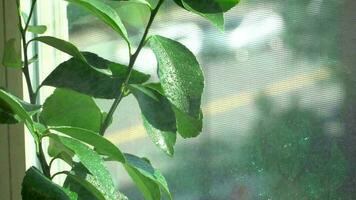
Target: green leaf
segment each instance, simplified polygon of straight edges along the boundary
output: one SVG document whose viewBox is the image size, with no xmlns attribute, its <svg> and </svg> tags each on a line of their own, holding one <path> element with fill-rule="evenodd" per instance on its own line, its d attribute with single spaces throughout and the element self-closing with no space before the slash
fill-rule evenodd
<svg viewBox="0 0 356 200">
<path fill-rule="evenodd" d="M 155 144 L 168 155 L 172 157 L 174 154 L 174 147 L 176 143 L 176 133 L 174 132 L 163 131 L 155 128 L 156 127 L 152 126 L 144 116 L 142 116 L 143 120 L 143 123 L 146 130 L 153 143 Z"/>
<path fill-rule="evenodd" d="M 186 138 L 197 137 L 202 130 L 202 126 L 203 114 L 201 111 L 198 118 L 194 118 L 184 113 L 180 110 L 176 108 L 173 107 L 175 113 L 177 124 L 177 128 L 180 135 L 184 138 Z"/>
<path fill-rule="evenodd" d="M 21 120 L 12 110 L 7 104 L 0 99 L 0 124 L 15 124 L 21 122 Z M 22 100 L 15 96 L 8 93 L 13 98 L 18 102 L 19 102 L 24 109 L 27 113 L 27 114 L 31 116 L 39 112 L 41 108 L 41 106 L 28 103 Z"/>
<path fill-rule="evenodd" d="M 224 14 L 222 13 L 196 13 L 199 15 L 207 19 L 208 20 L 214 25 L 221 31 L 224 31 L 225 27 Z"/>
<path fill-rule="evenodd" d="M 151 9 L 153 8 L 152 6 L 148 1 L 144 0 L 110 0 L 113 1 L 118 1 L 125 2 L 136 3 L 145 5 L 149 8 Z"/>
<path fill-rule="evenodd" d="M 57 67 L 42 83 L 42 85 L 53 86 L 53 87 L 70 89 L 84 94 L 98 98 L 102 98 L 109 99 L 115 98 L 120 92 L 120 84 L 122 81 L 114 78 L 106 74 L 102 73 L 90 66 L 86 63 L 72 57 L 70 60 L 64 62 Z"/>
<path fill-rule="evenodd" d="M 3 55 L 2 64 L 7 67 L 16 68 L 22 68 L 21 54 L 20 51 L 20 45 L 17 45 L 17 42 L 19 42 L 15 39 L 13 38 L 5 42 L 4 54 Z"/>
<path fill-rule="evenodd" d="M 171 200 L 172 200 L 172 197 L 169 190 L 168 185 L 164 177 L 158 170 L 154 169 L 150 163 L 146 160 L 130 154 L 125 154 L 125 155 L 127 162 L 125 165 L 125 168 L 129 167 L 129 170 L 132 169 L 136 176 L 135 178 L 142 178 L 143 176 L 155 182 L 166 194 L 169 198 Z M 147 184 L 151 184 L 151 182 L 148 182 L 147 179 L 141 179 L 138 184 L 144 184 L 146 185 L 142 187 L 146 187 L 148 188 L 153 187 L 154 189 L 154 185 L 147 186 L 149 185 Z M 154 190 L 152 194 L 149 195 L 151 196 L 157 195 L 157 194 L 155 190 Z M 157 198 L 155 199 L 159 199 L 161 198 Z M 132 171 L 128 172 L 131 173 Z"/>
<path fill-rule="evenodd" d="M 192 122 L 198 121 L 202 118 L 200 109 L 202 92 L 204 87 L 204 80 L 203 73 L 198 62 L 193 54 L 183 45 L 170 39 L 159 36 L 152 36 L 149 40 L 150 45 L 156 56 L 159 64 L 158 69 L 158 73 L 163 90 L 165 95 L 178 111 L 181 119 L 185 114 L 184 123 L 190 118 L 194 121 Z M 179 120 L 177 116 L 178 132 L 184 137 L 194 137 L 198 135 L 200 131 L 199 129 L 200 125 L 198 127 L 194 132 L 188 131 L 187 133 L 185 128 L 180 130 Z"/>
<path fill-rule="evenodd" d="M 166 96 L 174 106 L 193 117 L 198 118 L 200 111 L 201 98 L 204 86 L 204 80 L 203 73 L 198 62 L 193 54 L 183 45 L 173 40 L 159 36 L 152 36 L 149 40 L 151 48 L 152 48 L 158 60 L 159 66 L 158 72 L 162 87 Z"/>
<path fill-rule="evenodd" d="M 78 200 L 78 195 L 75 193 L 71 191 L 66 188 L 62 188 L 66 194 L 67 194 L 70 199 L 71 200 Z"/>
<path fill-rule="evenodd" d="M 82 52 L 82 53 L 85 57 L 90 65 L 94 67 L 95 69 L 106 70 L 110 72 L 110 74 L 112 74 L 114 78 L 120 79 L 122 82 L 126 76 L 128 72 L 128 67 L 125 65 L 118 63 L 112 62 L 97 55 L 93 53 L 89 52 Z M 150 76 L 151 75 L 145 74 L 136 70 L 133 70 L 130 77 L 129 83 L 132 84 L 138 84 L 143 83 L 149 80 Z"/>
<path fill-rule="evenodd" d="M 67 188 L 79 195 L 78 196 L 78 200 L 97 200 L 102 198 L 102 192 L 98 189 L 97 184 L 98 186 L 98 181 L 91 175 L 87 168 L 80 163 L 76 163 L 72 169 L 70 173 L 73 176 L 67 176 L 67 177 L 63 185 L 63 187 Z M 122 193 L 118 192 L 118 200 L 128 200 L 128 198 L 124 195 Z M 75 180 L 72 178 L 76 178 L 80 180 L 76 180 Z M 92 188 L 90 185 L 94 186 L 96 188 Z M 78 181 L 79 181 L 83 182 L 78 184 Z"/>
<path fill-rule="evenodd" d="M 143 195 L 145 199 L 146 200 L 160 200 L 161 198 L 160 188 L 159 188 L 158 184 L 154 181 L 141 174 L 138 170 L 133 167 L 129 166 L 130 165 L 125 165 L 125 169 Z"/>
<path fill-rule="evenodd" d="M 74 182 L 78 184 L 82 187 L 88 191 L 98 200 L 105 200 L 105 198 L 104 196 L 96 187 L 86 180 L 76 175 L 72 174 L 69 171 L 67 174 L 66 172 L 67 178 L 67 180 L 70 181 Z"/>
<path fill-rule="evenodd" d="M 61 159 L 71 166 L 74 164 L 72 159 L 74 155 L 74 152 L 70 149 L 68 148 L 59 141 L 55 140 L 56 139 L 49 138 L 49 144 L 47 150 L 49 156 L 59 158 Z"/>
<path fill-rule="evenodd" d="M 21 104 L 22 103 L 18 102 L 17 98 L 9 93 L 1 89 L 0 90 L 0 108 L 4 111 L 15 114 L 18 118 L 19 120 L 23 121 L 34 137 L 37 138 L 34 127 L 33 126 L 33 122 L 30 116 L 30 115 Z"/>
<path fill-rule="evenodd" d="M 207 14 L 208 13 L 221 13 L 226 12 L 238 4 L 240 0 L 175 0 L 176 3 L 181 6 L 183 5 L 186 9 L 187 6 L 189 6 L 189 8 L 193 9 L 198 12 Z"/>
<path fill-rule="evenodd" d="M 70 90 L 62 89 L 56 89 L 52 95 L 46 99 L 43 106 L 43 110 L 40 116 L 41 121 L 48 126 L 68 126 L 77 127 L 97 132 L 100 130 L 102 118 L 102 113 L 100 109 L 96 104 L 93 98 Z"/>
<path fill-rule="evenodd" d="M 35 34 L 42 34 L 46 32 L 47 30 L 47 26 L 43 25 L 37 25 L 35 26 L 29 26 L 27 30 L 30 32 L 34 33 Z"/>
<path fill-rule="evenodd" d="M 98 200 L 98 196 L 103 196 L 102 192 L 97 189 L 95 190 L 91 190 L 90 188 L 86 187 L 81 184 L 78 184 L 78 181 L 73 179 L 71 176 L 67 176 L 67 177 L 64 182 L 63 187 L 67 188 L 71 191 L 76 193 L 78 196 L 78 200 Z M 80 163 L 75 163 L 70 173 L 82 180 L 84 180 L 90 184 L 94 186 L 95 186 L 97 182 L 93 176 L 89 174 L 91 173 Z M 95 194 L 98 190 L 100 194 Z"/>
<path fill-rule="evenodd" d="M 166 153 L 172 157 L 174 153 L 174 147 L 176 140 L 176 130 L 177 132 L 175 115 L 170 103 L 165 97 L 156 91 L 148 87 L 141 86 L 137 85 L 130 85 L 130 89 L 136 98 L 138 102 L 141 109 L 143 122 L 145 128 L 149 136 L 153 142 L 155 144 Z"/>
<path fill-rule="evenodd" d="M 32 200 L 36 199 L 41 200 L 70 200 L 70 199 L 64 190 L 59 186 L 55 184 L 50 180 L 43 175 L 39 170 L 34 167 L 31 167 L 31 168 L 27 170 L 22 184 L 22 192 L 21 190 L 22 198 L 24 200 Z"/>
<path fill-rule="evenodd" d="M 53 134 L 49 134 L 49 137 L 57 140 L 63 144 L 68 148 L 75 152 L 81 162 L 88 170 L 93 177 L 96 183 L 95 187 L 104 195 L 106 200 L 118 200 L 118 195 L 116 191 L 116 188 L 112 180 L 112 178 L 109 172 L 104 165 L 104 161 L 95 151 L 91 149 L 87 146 L 79 141 L 78 140 Z"/>
<path fill-rule="evenodd" d="M 189 11 L 199 15 L 205 18 L 218 28 L 223 31 L 224 29 L 224 16 L 223 9 L 215 2 L 214 1 L 216 0 L 208 0 L 206 1 L 210 1 L 213 3 L 204 4 L 200 5 L 198 2 L 196 6 L 194 1 L 189 0 L 190 3 L 186 3 L 185 1 L 179 0 L 175 0 L 176 3 L 180 6 Z M 203 12 L 205 8 L 206 12 Z M 210 10 L 210 12 L 206 11 Z"/>
<path fill-rule="evenodd" d="M 40 111 L 41 107 L 41 105 L 39 105 L 31 104 L 27 102 L 22 100 L 15 96 L 13 96 L 22 106 L 30 116 L 32 116 Z"/>
<path fill-rule="evenodd" d="M 98 0 L 67 0 L 67 1 L 75 4 L 84 8 L 92 14 L 101 20 L 115 31 L 120 35 L 126 40 L 128 44 L 130 44 L 127 33 L 126 29 L 123 24 L 117 12 L 112 8 L 108 5 Z"/>
<path fill-rule="evenodd" d="M 96 151 L 102 155 L 108 156 L 111 160 L 114 160 L 123 163 L 125 163 L 125 158 L 121 151 L 113 144 L 110 141 L 96 133 L 92 131 L 74 127 L 50 127 L 50 130 L 54 130 L 69 136 L 73 138 L 77 139 L 94 147 Z"/>
<path fill-rule="evenodd" d="M 4 111 L 0 106 L 0 124 L 15 124 L 19 122 L 13 114 L 6 111 Z"/>
<path fill-rule="evenodd" d="M 37 37 L 32 39 L 31 41 L 38 41 L 53 47 L 76 58 L 85 62 L 86 61 L 84 57 L 80 52 L 79 49 L 69 42 L 66 41 L 61 39 L 49 36 L 40 36 L 42 37 Z"/>
<path fill-rule="evenodd" d="M 42 85 L 71 89 L 72 90 L 98 98 L 111 99 L 115 98 L 119 95 L 121 86 L 125 80 L 128 69 L 126 66 L 111 62 L 92 53 L 84 52 L 84 55 L 88 63 L 82 61 L 74 58 L 72 58 L 61 64 L 43 81 Z M 135 70 L 134 70 L 129 83 L 139 84 L 145 82 L 149 79 L 149 76 Z M 113 76 L 101 72 L 98 70 L 112 70 Z"/>
</svg>

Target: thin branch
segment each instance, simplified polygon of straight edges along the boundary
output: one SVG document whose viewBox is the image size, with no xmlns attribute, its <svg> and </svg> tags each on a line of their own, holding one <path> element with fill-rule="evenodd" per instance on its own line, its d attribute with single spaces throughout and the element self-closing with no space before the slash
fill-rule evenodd
<svg viewBox="0 0 356 200">
<path fill-rule="evenodd" d="M 33 14 L 34 12 L 35 7 L 36 3 L 37 0 L 32 0 L 32 4 L 30 10 L 29 16 L 26 23 L 24 28 L 24 32 L 26 32 L 28 28 L 30 22 Z"/>
<path fill-rule="evenodd" d="M 54 174 L 49 178 L 52 180 L 54 179 L 52 178 L 54 178 L 58 175 L 65 174 L 66 175 L 70 173 L 69 171 L 61 171 L 59 172 L 58 172 Z"/>
<path fill-rule="evenodd" d="M 54 156 L 56 157 L 53 157 L 49 163 L 49 169 L 51 169 L 54 161 L 57 159 L 59 159 L 59 156 Z"/>
<path fill-rule="evenodd" d="M 42 144 L 42 138 L 38 140 L 38 147 L 37 156 L 39 160 L 42 170 L 44 175 L 49 178 L 51 176 L 50 171 L 49 165 L 47 163 L 43 149 Z"/>
<path fill-rule="evenodd" d="M 164 1 L 165 0 L 159 0 L 158 4 L 157 4 L 156 8 L 151 11 L 151 14 L 147 25 L 142 38 L 134 54 L 131 55 L 128 67 L 128 72 L 126 76 L 125 80 L 121 87 L 121 91 L 120 93 L 113 103 L 110 109 L 108 114 L 105 119 L 100 131 L 100 135 L 104 135 L 110 123 L 112 117 L 119 104 L 124 96 L 124 91 L 130 79 L 133 69 L 133 67 L 141 50 L 144 46 L 150 29 L 155 18 L 160 8 Z"/>
<path fill-rule="evenodd" d="M 22 47 L 24 59 L 24 65 L 22 69 L 22 71 L 25 77 L 26 82 L 28 89 L 29 96 L 31 104 L 35 104 L 36 102 L 36 95 L 33 90 L 32 83 L 29 71 L 28 47 L 26 37 L 26 32 L 32 17 L 35 8 L 36 2 L 36 0 L 33 0 L 31 5 L 30 12 L 29 16 L 27 20 L 24 28 L 22 28 L 21 18 L 19 17 L 20 23 L 19 21 L 20 26 L 19 27 L 21 35 L 22 41 Z M 51 177 L 50 172 L 50 170 L 46 160 L 42 145 L 42 140 L 40 139 L 36 141 L 38 148 L 36 154 L 40 163 L 43 172 L 45 176 L 49 178 Z M 18 7 L 19 11 L 21 9 Z"/>
</svg>

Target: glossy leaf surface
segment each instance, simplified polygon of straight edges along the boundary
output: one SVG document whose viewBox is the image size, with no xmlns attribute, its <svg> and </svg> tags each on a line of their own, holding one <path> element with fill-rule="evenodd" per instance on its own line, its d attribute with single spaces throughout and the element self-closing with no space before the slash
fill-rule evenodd
<svg viewBox="0 0 356 200">
<path fill-rule="evenodd" d="M 178 5 L 186 7 L 185 5 L 187 5 L 192 9 L 201 13 L 221 13 L 225 12 L 229 10 L 238 4 L 240 0 L 175 0 L 175 1 Z"/>
<path fill-rule="evenodd" d="M 21 190 L 22 198 L 24 200 L 32 200 L 36 199 L 43 200 L 71 200 L 70 198 L 63 189 L 59 186 L 55 184 L 49 179 L 44 176 L 39 170 L 34 167 L 31 167 L 31 168 L 27 170 L 22 184 L 22 192 Z"/>
<path fill-rule="evenodd" d="M 0 124 L 13 124 L 21 122 L 21 118 L 19 118 L 15 112 L 4 102 L 0 99 Z M 22 100 L 15 96 L 8 93 L 11 97 L 19 103 L 21 104 L 22 108 L 26 111 L 29 116 L 31 116 L 39 112 L 41 108 L 41 106 L 28 103 Z"/>
<path fill-rule="evenodd" d="M 150 2 L 145 0 L 110 0 L 112 1 L 116 1 L 131 2 L 129 3 L 133 2 L 131 3 L 137 3 L 145 5 L 151 9 L 153 8 Z"/>
<path fill-rule="evenodd" d="M 162 95 L 153 89 L 147 87 L 135 85 L 131 85 L 130 88 L 131 92 L 133 93 L 137 100 L 141 109 L 143 122 L 145 128 L 147 133 L 153 142 L 155 144 L 166 153 L 172 157 L 174 153 L 174 147 L 176 140 L 176 121 L 174 112 L 169 101 Z"/>
<path fill-rule="evenodd" d="M 81 188 L 82 187 L 85 188 L 93 197 L 91 198 L 95 198 L 97 200 L 105 200 L 105 198 L 104 196 L 96 187 L 86 180 L 85 179 L 78 176 L 70 173 L 66 173 L 67 176 L 67 180 L 72 182 L 75 183 L 79 184 Z M 83 196 L 79 196 L 79 199 L 83 198 Z"/>
<path fill-rule="evenodd" d="M 95 151 L 91 149 L 87 146 L 79 141 L 75 139 L 55 135 L 51 133 L 50 137 L 59 141 L 74 152 L 77 155 L 81 162 L 88 170 L 93 177 L 97 185 L 93 185 L 99 190 L 100 190 L 107 200 L 118 200 L 118 193 L 116 192 L 116 188 L 112 180 L 111 176 L 109 172 L 104 165 L 104 161 Z"/>
<path fill-rule="evenodd" d="M 126 29 L 123 24 L 117 12 L 112 8 L 110 6 L 99 0 L 66 0 L 69 2 L 73 3 L 82 7 L 98 18 L 110 27 L 116 32 L 119 34 L 129 43 L 129 41 Z"/>
<path fill-rule="evenodd" d="M 78 180 L 76 180 L 71 176 L 67 176 L 63 185 L 63 187 L 67 188 L 71 191 L 75 192 L 78 196 L 78 200 L 96 200 L 101 198 L 102 195 L 104 199 L 106 199 L 105 198 L 102 193 L 102 192 L 97 189 L 95 190 L 91 190 L 90 188 L 78 183 Z M 70 172 L 70 174 L 72 174 L 77 178 L 81 180 L 84 180 L 95 187 L 95 186 L 97 182 L 95 179 L 85 167 L 80 163 L 75 163 L 72 168 Z M 99 191 L 100 194 L 95 194 Z"/>
<path fill-rule="evenodd" d="M 207 0 L 212 2 L 214 3 L 210 4 L 210 7 L 204 8 L 207 6 L 205 5 L 199 5 L 199 3 L 197 7 L 194 2 L 189 1 L 189 3 L 184 2 L 186 1 L 179 0 L 175 0 L 176 3 L 187 10 L 194 13 L 199 15 L 205 18 L 211 22 L 214 25 L 221 30 L 224 30 L 224 13 L 220 6 L 218 4 L 213 2 L 214 0 Z M 210 10 L 209 12 L 207 11 Z"/>
<path fill-rule="evenodd" d="M 145 176 L 136 169 L 135 168 L 130 166 L 131 165 L 125 165 L 125 169 L 136 185 L 141 192 L 145 199 L 146 200 L 159 200 L 161 199 L 161 195 L 159 186 L 152 180 Z"/>
<path fill-rule="evenodd" d="M 55 139 L 51 138 L 49 138 L 49 144 L 47 150 L 49 156 L 59 158 L 64 161 L 71 166 L 75 163 L 73 161 L 72 157 L 73 158 L 75 154 L 74 153 L 71 149 L 68 148 L 59 141 Z"/>
<path fill-rule="evenodd" d="M 140 174 L 137 178 L 141 177 L 141 175 L 155 182 L 171 200 L 172 200 L 172 197 L 169 190 L 168 185 L 165 179 L 161 173 L 157 170 L 153 168 L 151 164 L 146 160 L 130 154 L 125 154 L 126 159 L 127 161 L 126 166 L 128 166 L 131 168 L 136 169 L 135 172 Z M 144 183 L 148 184 L 151 182 L 146 182 Z M 152 187 L 154 186 L 149 186 Z M 155 194 L 151 195 L 152 196 Z"/>
<path fill-rule="evenodd" d="M 183 45 L 173 40 L 160 36 L 152 36 L 150 39 L 150 45 L 154 52 L 158 60 L 159 64 L 158 72 L 165 95 L 170 101 L 174 105 L 185 113 L 193 117 L 198 117 L 200 110 L 201 97 L 204 86 L 204 79 L 202 71 L 198 62 L 193 54 Z"/>
<path fill-rule="evenodd" d="M 77 127 L 97 132 L 100 130 L 102 118 L 102 112 L 91 97 L 70 90 L 64 89 L 56 89 L 52 95 L 47 98 L 43 106 L 43 110 L 40 117 L 44 124 L 48 126 L 68 126 Z"/>
<path fill-rule="evenodd" d="M 48 45 L 63 52 L 76 58 L 80 60 L 86 61 L 85 60 L 84 56 L 80 53 L 79 49 L 71 43 L 61 39 L 49 36 L 40 36 L 42 37 L 37 37 L 31 40 L 32 41 L 38 41 Z"/>
<path fill-rule="evenodd" d="M 30 113 L 27 113 L 25 109 L 17 99 L 16 97 L 9 93 L 4 90 L 0 89 L 0 108 L 4 111 L 12 111 L 10 112 L 17 115 L 19 120 L 23 121 L 34 137 L 37 137 L 33 126 L 33 122 L 29 114 Z"/>
<path fill-rule="evenodd" d="M 180 135 L 184 138 L 186 138 L 197 137 L 202 130 L 203 120 L 203 115 L 201 111 L 198 117 L 199 118 L 194 118 L 184 113 L 180 110 L 176 108 L 174 108 L 175 114 L 176 114 L 177 126 L 178 131 Z"/>
<path fill-rule="evenodd" d="M 88 63 L 74 58 L 69 59 L 61 64 L 43 81 L 42 85 L 64 88 L 66 88 L 98 98 L 111 99 L 115 98 L 120 93 L 120 89 L 127 73 L 127 68 L 126 66 L 111 62 L 92 53 L 85 52 L 84 54 Z M 149 76 L 134 70 L 129 83 L 142 83 L 148 80 Z M 108 73 L 102 73 L 103 69 L 110 72 L 112 68 L 113 77 Z"/>
<path fill-rule="evenodd" d="M 204 86 L 204 79 L 202 71 L 198 62 L 195 57 L 186 47 L 179 43 L 170 39 L 159 36 L 152 36 L 149 40 L 151 48 L 152 48 L 157 58 L 159 65 L 158 72 L 162 87 L 165 95 L 173 105 L 179 112 L 180 118 L 185 115 L 186 115 L 185 119 L 191 118 L 197 120 L 201 119 L 200 107 L 202 94 Z M 199 128 L 194 132 L 186 132 L 185 129 L 180 129 L 178 125 L 178 132 L 184 137 L 193 137 L 199 134 Z"/>
<path fill-rule="evenodd" d="M 80 128 L 72 127 L 50 127 L 50 130 L 54 130 L 86 143 L 94 147 L 96 151 L 103 155 L 107 156 L 112 160 L 119 161 L 117 162 L 125 163 L 125 158 L 121 151 L 113 144 L 110 141 L 96 133 L 92 131 Z"/>
</svg>

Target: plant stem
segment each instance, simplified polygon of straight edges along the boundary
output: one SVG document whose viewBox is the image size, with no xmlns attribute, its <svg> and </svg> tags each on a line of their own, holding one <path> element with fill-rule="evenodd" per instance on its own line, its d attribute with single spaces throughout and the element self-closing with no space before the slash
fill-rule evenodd
<svg viewBox="0 0 356 200">
<path fill-rule="evenodd" d="M 40 162 L 41 167 L 44 175 L 49 178 L 51 177 L 50 169 L 47 163 L 44 153 L 41 140 L 40 139 L 39 146 L 39 151 L 37 152 L 37 156 Z"/>
<path fill-rule="evenodd" d="M 24 74 L 28 90 L 28 92 L 31 104 L 36 104 L 37 99 L 35 93 L 33 89 L 30 75 L 29 71 L 28 52 L 28 46 L 26 38 L 26 32 L 29 26 L 35 8 L 36 2 L 38 0 L 33 0 L 31 6 L 29 16 L 27 20 L 24 29 L 23 26 L 22 28 L 21 17 L 19 17 L 19 22 L 20 26 L 19 27 L 22 39 L 22 47 L 24 59 L 24 66 L 22 69 L 23 74 Z M 50 170 L 46 160 L 42 145 L 42 140 L 40 139 L 39 138 L 37 142 L 36 140 L 36 144 L 38 148 L 36 154 L 40 163 L 43 172 L 45 176 L 49 178 L 51 177 L 50 172 Z M 20 5 L 18 2 L 18 8 L 20 11 Z"/>
<path fill-rule="evenodd" d="M 54 174 L 49 178 L 52 180 L 54 179 L 52 178 L 54 178 L 58 175 L 64 174 L 68 174 L 71 172 L 67 171 L 61 171 L 59 172 L 58 172 Z"/>
<path fill-rule="evenodd" d="M 49 163 L 49 169 L 51 169 L 53 164 L 55 160 L 59 158 L 59 156 L 54 156 L 56 157 L 53 157 Z"/>
<path fill-rule="evenodd" d="M 121 87 L 121 91 L 119 95 L 115 99 L 110 109 L 108 114 L 103 123 L 100 131 L 100 135 L 104 135 L 109 125 L 114 113 L 124 96 L 124 91 L 126 87 L 127 84 L 129 83 L 130 77 L 132 73 L 134 65 L 141 50 L 144 46 L 150 29 L 155 18 L 160 8 L 164 1 L 165 0 L 159 0 L 159 1 L 156 7 L 152 10 L 151 11 L 150 17 L 141 40 L 134 54 L 130 55 L 130 58 L 128 68 L 128 72 L 126 76 L 125 80 Z"/>
<path fill-rule="evenodd" d="M 32 17 L 34 12 L 35 7 L 37 0 L 33 0 L 31 6 L 29 16 L 26 22 L 25 21 L 25 26 L 26 27 L 22 28 L 22 24 L 20 27 L 20 31 L 22 39 L 23 52 L 24 56 L 24 66 L 22 69 L 23 72 L 25 77 L 28 89 L 29 96 L 31 104 L 35 104 L 36 102 L 36 96 L 33 90 L 32 84 L 29 71 L 29 66 L 27 50 L 28 50 L 28 46 L 26 38 L 26 32 L 28 28 Z M 21 23 L 21 18 L 19 18 L 20 22 L 20 25 Z M 18 8 L 19 10 L 21 9 L 19 8 Z"/>
<path fill-rule="evenodd" d="M 30 22 L 33 14 L 34 12 L 35 7 L 37 0 L 32 0 L 32 2 L 30 10 L 29 16 L 24 28 L 24 32 L 26 32 L 28 28 Z"/>
</svg>

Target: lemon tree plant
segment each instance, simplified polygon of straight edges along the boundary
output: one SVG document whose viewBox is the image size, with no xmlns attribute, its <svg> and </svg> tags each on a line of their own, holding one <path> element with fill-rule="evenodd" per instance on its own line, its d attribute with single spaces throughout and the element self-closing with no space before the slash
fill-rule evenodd
<svg viewBox="0 0 356 200">
<path fill-rule="evenodd" d="M 46 32 L 46 25 L 31 25 L 37 0 L 32 0 L 29 15 L 24 14 L 20 9 L 21 1 L 17 0 L 19 22 L 18 26 L 22 45 L 22 53 L 17 52 L 15 46 L 17 40 L 13 39 L 6 42 L 2 61 L 4 66 L 21 70 L 26 80 L 30 102 L 26 102 L 12 94 L 4 88 L 0 88 L 0 122 L 6 124 L 23 123 L 32 135 L 36 146 L 36 152 L 40 166 L 28 168 L 22 184 L 22 196 L 24 200 L 31 199 L 83 199 L 88 200 L 93 199 L 106 200 L 129 199 L 122 192 L 118 191 L 111 176 L 104 163 L 106 161 L 115 161 L 123 166 L 146 200 L 160 200 L 165 195 L 167 199 L 172 199 L 167 183 L 163 175 L 151 165 L 148 159 L 123 152 L 103 136 L 113 120 L 113 115 L 123 98 L 134 94 L 142 113 L 142 121 L 148 135 L 154 144 L 169 156 L 173 156 L 177 135 L 183 138 L 190 138 L 198 136 L 202 130 L 202 122 L 201 99 L 204 87 L 204 76 L 197 59 L 185 46 L 174 40 L 157 35 L 148 35 L 151 26 L 164 1 L 128 0 L 146 6 L 150 11 L 150 16 L 139 44 L 135 47 L 130 40 L 127 32 L 116 10 L 104 1 L 98 0 L 68 0 L 68 2 L 80 7 L 99 19 L 125 41 L 129 50 L 129 61 L 127 65 L 110 61 L 90 52 L 83 52 L 70 42 L 50 36 L 38 36 Z M 37 58 L 29 58 L 28 50 L 30 43 L 42 43 L 50 46 L 71 56 L 70 59 L 60 64 L 37 86 L 32 82 L 29 70 Z M 224 13 L 238 4 L 238 0 L 174 0 L 177 6 L 206 18 L 221 30 L 224 25 Z M 158 62 L 158 70 L 159 82 L 149 82 L 150 76 L 134 69 L 137 58 L 143 46 L 149 46 L 154 52 Z M 51 167 L 54 160 L 60 160 L 71 166 L 71 171 L 52 172 Z M 42 87 L 46 86 L 55 87 L 54 92 L 41 104 L 37 99 Z M 103 111 L 94 103 L 97 98 L 114 100 L 109 111 Z M 53 178 L 60 175 L 67 177 L 62 185 L 53 182 Z M 43 139 L 49 139 L 49 146 L 44 148 Z M 35 37 L 28 39 L 28 32 L 33 33 Z M 125 1 L 114 0 L 118 3 Z"/>
</svg>

